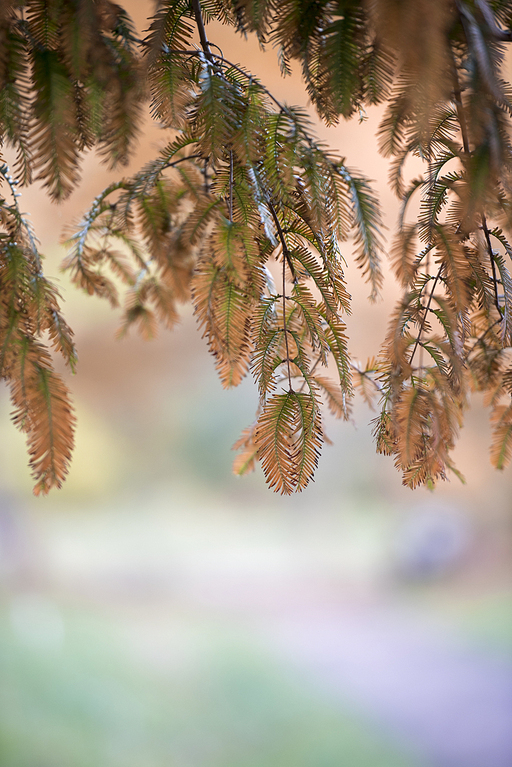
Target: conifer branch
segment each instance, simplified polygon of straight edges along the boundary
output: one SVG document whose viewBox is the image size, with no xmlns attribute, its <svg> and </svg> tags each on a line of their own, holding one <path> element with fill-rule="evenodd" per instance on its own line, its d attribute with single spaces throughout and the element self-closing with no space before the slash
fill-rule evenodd
<svg viewBox="0 0 512 767">
<path fill-rule="evenodd" d="M 436 4 L 437 15 L 428 13 L 428 3 L 353 0 L 338 13 L 333 3 L 292 4 L 186 0 L 158 3 L 144 41 L 136 38 L 131 20 L 121 4 L 70 0 L 9 0 L 0 16 L 0 136 L 18 154 L 13 175 L 24 185 L 38 174 L 52 197 L 62 199 L 77 184 L 82 153 L 95 147 L 110 165 L 127 162 L 147 92 L 152 116 L 172 137 L 156 158 L 131 177 L 118 181 L 97 197 L 71 237 L 67 264 L 77 285 L 116 304 L 125 294 L 121 335 L 133 325 L 152 338 L 159 322 L 170 328 L 178 319 L 176 304 L 191 299 L 224 387 L 236 386 L 251 368 L 260 393 L 257 422 L 241 439 L 240 472 L 260 461 L 269 484 L 284 493 L 302 490 L 313 476 L 322 440 L 321 401 L 338 417 L 348 417 L 353 378 L 370 405 L 375 391 L 382 393 L 382 412 L 375 429 L 378 450 L 394 456 L 408 486 L 431 485 L 453 467 L 450 458 L 470 385 L 492 392 L 494 432 L 492 459 L 500 469 L 512 455 L 512 408 L 502 403 L 512 388 L 502 363 L 512 347 L 512 276 L 502 251 L 512 258 L 507 232 L 486 221 L 496 216 L 504 228 L 511 225 L 509 193 L 512 165 L 509 86 L 502 77 L 503 43 L 512 41 L 512 4 L 507 0 L 457 0 Z M 388 104 L 379 132 L 383 154 L 392 157 L 392 185 L 403 203 L 393 265 L 404 289 L 379 360 L 361 370 L 350 360 L 342 313 L 350 310 L 339 243 L 353 233 L 354 259 L 377 293 L 382 280 L 379 208 L 367 181 L 351 171 L 315 138 L 307 114 L 281 101 L 243 66 L 230 60 L 206 34 L 209 20 L 232 24 L 276 45 L 283 71 L 298 60 L 313 104 L 327 124 L 384 101 Z M 44 277 L 36 239 L 29 220 L 20 211 L 16 181 L 1 167 L 14 199 L 0 202 L 0 373 L 11 385 L 16 425 L 27 432 L 36 487 L 45 492 L 66 474 L 72 444 L 73 416 L 65 388 L 53 372 L 40 339 L 43 332 L 72 367 L 75 359 L 71 333 L 59 312 L 57 291 Z M 410 156 L 429 161 L 420 179 L 404 181 Z M 267 265 L 271 258 L 281 259 L 282 295 L 276 289 Z M 334 361 L 340 384 L 317 372 Z M 419 215 L 410 223 L 410 198 L 420 194 Z"/>
<path fill-rule="evenodd" d="M 177 166 L 183 162 L 190 161 L 194 159 L 203 159 L 202 155 L 198 153 L 182 157 L 172 161 L 170 161 L 161 166 L 161 171 L 168 169 L 173 168 Z"/>
</svg>

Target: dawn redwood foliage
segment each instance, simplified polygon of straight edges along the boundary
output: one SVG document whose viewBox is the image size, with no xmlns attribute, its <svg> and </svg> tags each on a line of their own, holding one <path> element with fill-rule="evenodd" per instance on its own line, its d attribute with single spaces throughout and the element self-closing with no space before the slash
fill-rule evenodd
<svg viewBox="0 0 512 767">
<path fill-rule="evenodd" d="M 491 459 L 501 469 L 512 456 L 512 249 L 506 236 L 512 225 L 511 87 L 502 74 L 505 45 L 512 40 L 512 0 L 160 0 L 139 38 L 125 9 L 109 0 L 2 0 L 0 7 L 0 127 L 3 144 L 15 150 L 15 165 L 0 167 L 4 196 L 0 201 L 0 374 L 10 386 L 16 426 L 26 432 L 35 492 L 46 492 L 65 478 L 73 445 L 74 416 L 68 390 L 53 369 L 49 346 L 61 353 L 72 368 L 77 360 L 71 332 L 60 313 L 58 291 L 44 276 L 36 239 L 18 204 L 18 186 L 41 180 L 52 200 L 63 200 L 78 183 L 82 154 L 93 147 L 112 168 L 127 164 L 146 108 L 169 135 L 165 148 L 134 176 L 121 178 L 102 192 L 71 233 L 65 266 L 77 287 L 122 306 L 121 336 L 133 325 L 150 339 L 160 323 L 172 328 L 178 317 L 178 304 L 191 300 L 224 387 L 236 386 L 250 370 L 260 390 L 256 418 L 237 443 L 236 473 L 246 473 L 260 460 L 269 485 L 284 494 L 303 489 L 313 476 L 323 440 L 322 408 L 343 419 L 349 417 L 354 384 L 381 406 L 374 428 L 378 451 L 393 456 L 407 486 L 432 485 L 454 468 L 450 456 L 471 390 L 485 391 L 494 428 Z M 339 244 L 347 240 L 375 298 L 382 283 L 378 202 L 367 181 L 316 139 L 306 113 L 279 101 L 243 64 L 226 59 L 208 35 L 208 22 L 215 19 L 276 49 L 284 75 L 297 60 L 314 107 L 327 123 L 363 114 L 366 104 L 386 104 L 378 136 L 382 153 L 390 159 L 390 182 L 402 205 L 389 255 L 404 294 L 392 314 L 386 340 L 378 356 L 361 369 L 350 359 L 343 315 L 351 310 Z M 411 180 L 407 173 L 411 155 L 422 172 Z"/>
</svg>

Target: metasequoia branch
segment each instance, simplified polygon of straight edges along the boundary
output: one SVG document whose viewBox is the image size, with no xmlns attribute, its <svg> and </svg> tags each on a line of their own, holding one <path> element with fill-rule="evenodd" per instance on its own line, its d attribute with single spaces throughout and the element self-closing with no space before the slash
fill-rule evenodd
<svg viewBox="0 0 512 767">
<path fill-rule="evenodd" d="M 204 54 L 209 61 L 213 62 L 214 58 L 211 52 L 210 45 L 206 33 L 202 12 L 200 2 L 199 0 L 191 0 L 192 7 L 200 39 L 201 44 Z"/>
</svg>

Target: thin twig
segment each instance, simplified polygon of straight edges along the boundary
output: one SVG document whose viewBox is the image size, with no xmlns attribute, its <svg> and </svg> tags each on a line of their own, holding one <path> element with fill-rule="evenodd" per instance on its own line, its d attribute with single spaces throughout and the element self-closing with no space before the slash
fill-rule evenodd
<svg viewBox="0 0 512 767">
<path fill-rule="evenodd" d="M 196 23 L 203 52 L 207 59 L 213 63 L 214 60 L 207 37 L 200 3 L 200 0 L 191 0 L 192 10 L 193 8 Z"/>
<path fill-rule="evenodd" d="M 431 304 L 437 284 L 440 278 L 443 267 L 443 263 L 439 269 L 434 281 L 434 283 L 430 293 L 427 305 L 426 304 L 424 315 L 420 327 L 411 356 L 408 363 L 412 366 L 412 362 L 416 351 L 420 343 L 422 333 L 424 329 Z"/>
<path fill-rule="evenodd" d="M 321 353 L 317 358 L 310 370 L 309 369 L 308 374 L 309 376 L 313 375 L 315 371 L 318 366 L 323 360 L 323 356 Z M 299 394 L 303 392 L 307 382 L 303 376 L 303 381 L 299 390 Z"/>
<path fill-rule="evenodd" d="M 202 154 L 193 154 L 178 159 L 173 161 L 169 161 L 169 162 L 162 166 L 161 170 L 163 170 L 174 167 L 182 162 L 194 159 L 202 159 Z"/>
<path fill-rule="evenodd" d="M 495 304 L 500 316 L 500 322 L 503 318 L 503 312 L 499 304 L 497 276 L 494 256 L 490 239 L 490 235 L 486 220 L 485 214 L 482 214 L 482 227 L 486 241 L 489 256 L 491 264 L 495 298 Z"/>
<path fill-rule="evenodd" d="M 349 366 L 360 375 L 368 380 L 376 389 L 381 394 L 383 389 L 382 385 L 370 376 L 370 372 L 377 372 L 375 368 L 370 369 L 365 371 L 361 370 L 354 362 L 350 361 Z"/>
<path fill-rule="evenodd" d="M 275 224 L 279 239 L 281 243 L 284 258 L 288 264 L 292 275 L 293 281 L 296 283 L 297 279 L 295 271 L 288 248 L 284 234 L 284 232 L 279 221 L 277 214 L 271 202 L 267 199 L 266 201 L 270 211 Z"/>
<path fill-rule="evenodd" d="M 467 351 L 465 357 L 466 361 L 478 345 L 482 343 L 486 335 L 491 332 L 493 328 L 497 325 L 501 323 L 502 319 L 501 317 L 487 328 L 482 335 L 477 338 L 471 348 Z"/>
<path fill-rule="evenodd" d="M 289 392 L 293 391 L 290 363 L 290 356 L 288 338 L 288 332 L 286 316 L 286 263 L 283 257 L 282 282 L 282 300 L 283 322 L 283 327 L 285 340 L 286 358 L 289 387 Z"/>
<path fill-rule="evenodd" d="M 433 180 L 432 159 L 431 142 L 429 139 L 428 148 L 428 197 L 430 198 L 429 203 L 432 200 L 434 183 Z M 433 217 L 433 210 L 431 209 L 429 214 L 428 231 L 428 244 L 433 247 L 433 237 L 432 233 Z M 430 268 L 430 250 L 428 250 L 425 266 L 425 274 L 429 276 Z M 423 369 L 423 354 L 424 350 L 423 345 L 420 347 L 419 360 L 419 369 Z M 421 302 L 423 302 L 424 298 L 423 290 L 425 286 L 423 286 L 421 298 Z M 425 310 L 425 319 L 427 315 L 428 310 Z"/>
<path fill-rule="evenodd" d="M 229 219 L 232 224 L 233 221 L 233 162 L 233 152 L 234 151 L 230 150 L 230 169 L 229 192 Z"/>
</svg>

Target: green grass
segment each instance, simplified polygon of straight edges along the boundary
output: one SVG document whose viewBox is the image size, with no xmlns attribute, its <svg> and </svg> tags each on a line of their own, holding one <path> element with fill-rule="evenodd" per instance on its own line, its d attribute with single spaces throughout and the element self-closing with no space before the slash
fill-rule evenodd
<svg viewBox="0 0 512 767">
<path fill-rule="evenodd" d="M 469 601 L 460 608 L 459 626 L 472 640 L 489 648 L 495 648 L 512 654 L 512 593 L 503 593 Z"/>
<path fill-rule="evenodd" d="M 2 767 L 413 767 L 419 763 L 402 752 L 389 738 L 361 718 L 271 661 L 241 630 L 200 617 L 173 614 L 152 616 L 149 610 L 132 611 L 115 619 L 97 609 L 59 608 L 64 627 L 63 642 L 42 641 L 37 625 L 20 632 L 7 599 L 0 612 L 0 763 Z"/>
</svg>

